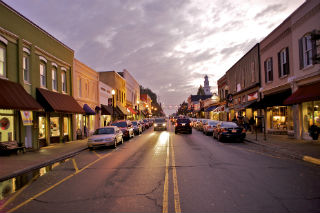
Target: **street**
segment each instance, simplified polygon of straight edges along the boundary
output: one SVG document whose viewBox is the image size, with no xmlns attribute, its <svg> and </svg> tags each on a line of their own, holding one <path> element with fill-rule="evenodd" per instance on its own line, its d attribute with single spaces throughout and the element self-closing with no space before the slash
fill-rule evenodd
<svg viewBox="0 0 320 213">
<path fill-rule="evenodd" d="M 50 172 L 46 173 L 16 193 L 12 195 L 10 202 L 2 211 L 9 212 L 320 212 L 320 167 L 304 162 L 291 159 L 269 152 L 254 144 L 248 143 L 222 143 L 193 129 L 193 134 L 174 134 L 174 127 L 170 124 L 168 131 L 155 131 L 151 128 L 114 149 L 110 148 L 83 151 L 73 159 L 56 165 Z"/>
</svg>

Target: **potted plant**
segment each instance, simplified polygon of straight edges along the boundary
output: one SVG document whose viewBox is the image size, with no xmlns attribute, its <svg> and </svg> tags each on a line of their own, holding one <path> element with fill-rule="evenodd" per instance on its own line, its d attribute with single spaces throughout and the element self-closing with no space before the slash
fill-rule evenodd
<svg viewBox="0 0 320 213">
<path fill-rule="evenodd" d="M 309 129 L 309 134 L 312 138 L 313 140 L 317 140 L 319 136 L 320 130 L 320 128 L 315 125 L 312 125 Z"/>
</svg>

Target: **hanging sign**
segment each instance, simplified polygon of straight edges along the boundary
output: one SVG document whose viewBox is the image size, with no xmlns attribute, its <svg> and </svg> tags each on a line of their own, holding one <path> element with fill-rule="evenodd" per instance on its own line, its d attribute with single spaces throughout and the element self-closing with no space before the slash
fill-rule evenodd
<svg viewBox="0 0 320 213">
<path fill-rule="evenodd" d="M 24 127 L 25 126 L 33 125 L 33 118 L 32 111 L 21 111 L 23 110 L 20 111 Z"/>
</svg>

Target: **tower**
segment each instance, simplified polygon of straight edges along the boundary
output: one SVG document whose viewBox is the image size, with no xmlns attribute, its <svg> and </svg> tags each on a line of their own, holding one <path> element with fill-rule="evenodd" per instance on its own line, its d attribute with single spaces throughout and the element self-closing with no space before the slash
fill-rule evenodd
<svg viewBox="0 0 320 213">
<path fill-rule="evenodd" d="M 212 93 L 211 94 L 210 89 L 208 77 L 209 76 L 205 75 L 204 85 L 203 90 L 204 88 L 205 95 L 211 95 Z"/>
</svg>

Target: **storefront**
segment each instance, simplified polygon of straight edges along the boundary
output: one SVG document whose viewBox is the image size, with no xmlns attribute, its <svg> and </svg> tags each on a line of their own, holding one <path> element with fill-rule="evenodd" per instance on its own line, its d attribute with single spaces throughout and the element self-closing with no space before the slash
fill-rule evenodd
<svg viewBox="0 0 320 213">
<path fill-rule="evenodd" d="M 46 112 L 38 113 L 39 125 L 39 139 L 40 147 L 49 145 L 51 143 L 59 143 L 68 141 L 73 140 L 72 133 L 72 119 L 74 114 L 85 114 L 84 110 L 81 107 L 75 100 L 73 97 L 68 95 L 50 91 L 45 89 L 37 88 L 37 98 L 38 102 L 42 105 Z M 76 119 L 83 119 L 76 116 Z"/>
<path fill-rule="evenodd" d="M 25 90 L 20 84 L 3 79 L 0 79 L 0 138 L 0 142 L 12 141 L 16 141 L 20 144 L 26 146 L 26 148 L 32 148 L 37 149 L 38 147 L 37 141 L 38 139 L 33 133 L 33 131 L 36 127 L 36 123 L 34 120 L 34 114 L 39 111 L 43 110 L 40 104 L 29 94 Z"/>
</svg>

